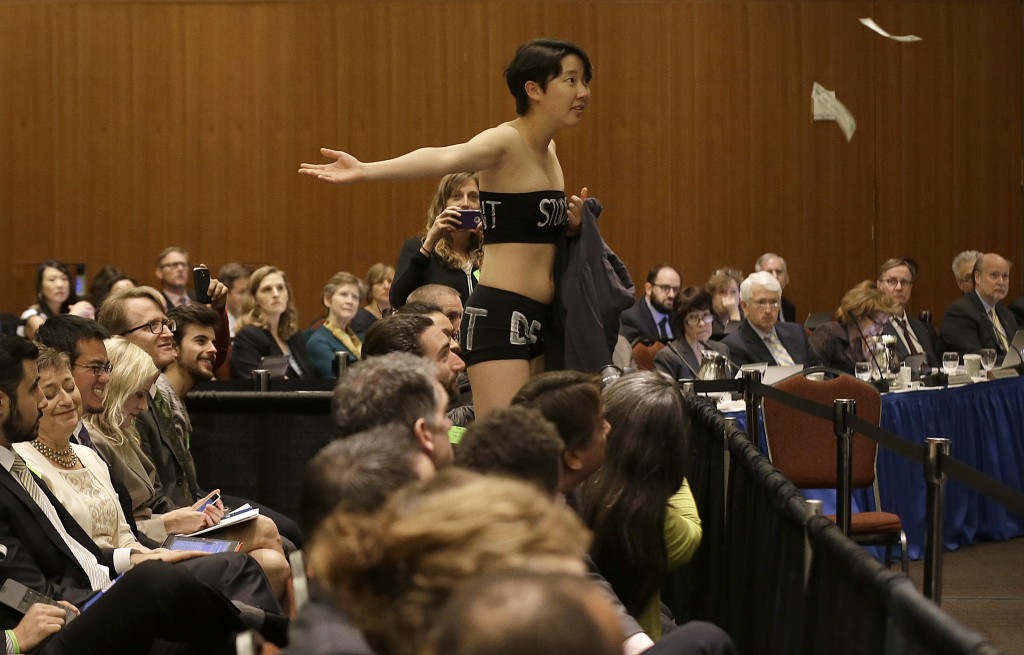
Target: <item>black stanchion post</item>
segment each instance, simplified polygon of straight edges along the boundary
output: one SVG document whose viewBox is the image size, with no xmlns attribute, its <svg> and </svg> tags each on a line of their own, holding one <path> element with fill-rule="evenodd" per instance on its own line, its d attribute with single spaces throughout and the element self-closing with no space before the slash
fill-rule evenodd
<svg viewBox="0 0 1024 655">
<path fill-rule="evenodd" d="M 270 385 L 270 371 L 265 369 L 256 369 L 251 372 L 252 391 L 263 392 L 269 391 Z"/>
<path fill-rule="evenodd" d="M 946 476 L 942 467 L 942 457 L 948 457 L 950 453 L 950 440 L 943 438 L 927 438 L 926 443 L 926 459 L 924 469 L 927 489 L 926 500 L 926 517 L 924 579 L 924 595 L 932 600 L 937 605 L 941 604 L 944 518 L 944 500 Z"/>
<path fill-rule="evenodd" d="M 851 500 L 852 456 L 852 443 L 853 431 L 848 422 L 848 417 L 856 412 L 856 401 L 852 399 L 835 399 L 834 404 L 834 431 L 837 438 L 837 454 L 836 458 L 837 476 L 836 521 L 845 536 L 849 536 L 850 530 Z"/>
<path fill-rule="evenodd" d="M 813 556 L 813 552 L 810 541 L 805 528 L 805 555 L 804 584 L 805 590 L 809 582 L 809 578 Z M 822 504 L 822 500 L 805 500 L 805 514 L 808 520 L 812 517 L 823 514 Z"/>
<path fill-rule="evenodd" d="M 758 417 L 758 406 L 759 398 L 754 392 L 755 385 L 761 383 L 761 372 L 757 370 L 742 370 L 743 388 L 743 394 L 745 403 L 746 431 L 748 438 L 755 447 L 760 451 L 760 433 Z"/>
</svg>

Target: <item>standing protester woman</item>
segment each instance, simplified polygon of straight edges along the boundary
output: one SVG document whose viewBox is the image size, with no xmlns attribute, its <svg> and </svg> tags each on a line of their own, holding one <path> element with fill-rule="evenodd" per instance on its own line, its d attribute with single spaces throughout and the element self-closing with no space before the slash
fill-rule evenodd
<svg viewBox="0 0 1024 655">
<path fill-rule="evenodd" d="M 414 178 L 477 170 L 480 183 L 486 266 L 481 269 L 480 280 L 468 302 L 461 328 L 462 353 L 467 363 L 478 418 L 493 409 L 507 406 L 515 392 L 530 376 L 543 371 L 544 329 L 550 322 L 554 293 L 553 268 L 556 242 L 567 228 L 578 235 L 586 189 L 570 200 L 566 197 L 564 179 L 553 139 L 560 130 L 579 124 L 590 97 L 591 64 L 584 50 L 566 41 L 539 39 L 521 45 L 505 71 L 506 84 L 515 99 L 517 118 L 481 132 L 465 143 L 422 149 L 388 160 L 364 163 L 344 152 L 322 148 L 321 154 L 335 160 L 328 164 L 302 164 L 299 172 L 335 183 L 352 183 L 382 179 Z"/>
<path fill-rule="evenodd" d="M 414 238 L 405 242 L 399 255 L 395 281 L 391 291 L 391 303 L 396 309 L 404 305 L 409 294 L 419 287 L 429 284 L 439 284 L 458 290 L 464 307 L 477 282 L 478 271 L 483 257 L 482 230 L 478 225 L 475 229 L 466 229 L 460 221 L 460 210 L 480 210 L 479 176 L 474 173 L 455 173 L 443 176 L 427 213 L 426 232 L 424 238 Z"/>
</svg>

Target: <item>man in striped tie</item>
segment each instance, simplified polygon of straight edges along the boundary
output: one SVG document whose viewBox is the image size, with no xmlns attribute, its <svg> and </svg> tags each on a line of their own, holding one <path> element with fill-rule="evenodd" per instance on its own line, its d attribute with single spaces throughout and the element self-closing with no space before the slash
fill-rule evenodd
<svg viewBox="0 0 1024 655">
<path fill-rule="evenodd" d="M 910 315 L 906 311 L 917 276 L 917 264 L 912 260 L 901 258 L 891 258 L 881 265 L 877 278 L 877 287 L 900 305 L 901 313 L 893 316 L 883 329 L 883 334 L 889 334 L 897 337 L 896 348 L 902 362 L 908 355 L 925 354 L 928 367 L 935 368 L 939 365 L 928 326 L 922 321 Z"/>
<path fill-rule="evenodd" d="M 751 273 L 740 285 L 740 296 L 744 317 L 738 329 L 725 337 L 723 341 L 729 348 L 732 361 L 738 365 L 757 363 L 766 363 L 772 366 L 789 366 L 797 364 L 812 366 L 817 363 L 809 347 L 805 330 L 799 324 L 779 322 L 782 288 L 775 275 L 766 271 Z"/>
<path fill-rule="evenodd" d="M 966 293 L 951 304 L 944 315 L 940 331 L 941 338 L 947 351 L 956 351 L 961 355 L 969 353 L 978 354 L 982 348 L 995 348 L 1000 358 L 1006 355 L 1018 326 L 1012 312 L 1000 303 L 1008 294 L 1011 263 L 996 253 L 985 253 L 978 259 L 974 269 L 974 291 Z"/>
</svg>

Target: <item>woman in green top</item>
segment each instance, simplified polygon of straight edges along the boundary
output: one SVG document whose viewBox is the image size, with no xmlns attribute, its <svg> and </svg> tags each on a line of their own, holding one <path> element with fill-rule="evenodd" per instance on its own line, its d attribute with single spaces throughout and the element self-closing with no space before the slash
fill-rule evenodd
<svg viewBox="0 0 1024 655">
<path fill-rule="evenodd" d="M 584 484 L 582 513 L 594 536 L 592 555 L 598 567 L 627 609 L 655 641 L 661 636 L 659 588 L 666 573 L 690 560 L 700 545 L 702 530 L 694 500 L 684 477 L 686 457 L 686 410 L 679 388 L 675 382 L 655 372 L 640 372 L 615 382 L 604 391 L 605 417 L 612 427 L 607 439 L 605 458 L 601 469 Z"/>
</svg>

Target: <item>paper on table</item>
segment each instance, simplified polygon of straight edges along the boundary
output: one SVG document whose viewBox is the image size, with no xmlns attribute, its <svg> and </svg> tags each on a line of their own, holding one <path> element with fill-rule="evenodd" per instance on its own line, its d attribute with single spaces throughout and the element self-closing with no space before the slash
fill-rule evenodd
<svg viewBox="0 0 1024 655">
<path fill-rule="evenodd" d="M 259 508 L 253 508 L 248 503 L 223 516 L 221 522 L 216 525 L 190 534 L 189 536 L 196 536 L 215 531 L 221 528 L 254 519 L 260 514 Z"/>
<path fill-rule="evenodd" d="M 922 41 L 922 39 L 915 35 L 906 35 L 902 36 L 892 35 L 882 28 L 870 18 L 861 18 L 860 22 L 868 28 L 885 37 L 898 42 L 913 42 Z"/>
<path fill-rule="evenodd" d="M 812 88 L 812 111 L 814 120 L 834 120 L 843 132 L 848 143 L 856 130 L 856 121 L 851 113 L 836 97 L 834 91 L 829 90 L 815 82 Z"/>
</svg>

